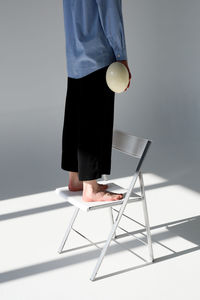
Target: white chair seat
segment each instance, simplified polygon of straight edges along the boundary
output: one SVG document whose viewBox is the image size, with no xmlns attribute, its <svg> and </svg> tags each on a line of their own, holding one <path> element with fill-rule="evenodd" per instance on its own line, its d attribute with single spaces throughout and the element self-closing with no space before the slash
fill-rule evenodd
<svg viewBox="0 0 200 300">
<path fill-rule="evenodd" d="M 62 197 L 70 203 L 75 206 L 86 212 L 104 207 L 108 207 L 117 205 L 122 204 L 127 191 L 128 190 L 112 182 L 106 183 L 108 184 L 108 188 L 106 190 L 111 192 L 118 193 L 123 193 L 124 197 L 123 198 L 119 200 L 109 201 L 103 201 L 87 202 L 83 201 L 82 196 L 82 191 L 69 191 L 68 186 L 55 189 L 57 194 Z M 133 202 L 141 200 L 141 196 L 137 194 L 132 192 L 128 202 Z"/>
</svg>

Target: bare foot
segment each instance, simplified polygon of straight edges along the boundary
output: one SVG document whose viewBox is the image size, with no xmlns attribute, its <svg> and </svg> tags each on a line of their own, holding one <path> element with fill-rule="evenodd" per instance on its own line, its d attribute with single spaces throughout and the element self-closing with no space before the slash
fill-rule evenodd
<svg viewBox="0 0 200 300">
<path fill-rule="evenodd" d="M 102 189 L 95 188 L 97 189 L 90 188 L 86 188 L 83 190 L 83 194 L 82 197 L 83 201 L 87 202 L 104 201 L 112 201 L 119 200 L 123 198 L 123 194 L 119 194 L 111 192 L 105 191 L 100 190 Z"/>
</svg>

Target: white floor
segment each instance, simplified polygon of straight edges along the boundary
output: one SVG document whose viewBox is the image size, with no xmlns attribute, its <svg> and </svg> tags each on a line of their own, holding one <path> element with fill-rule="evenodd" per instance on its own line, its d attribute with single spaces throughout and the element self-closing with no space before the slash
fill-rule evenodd
<svg viewBox="0 0 200 300">
<path fill-rule="evenodd" d="M 57 252 L 69 221 L 73 213 L 74 208 L 56 195 L 54 191 L 0 201 L 1 220 L 0 235 L 1 242 L 0 251 L 1 266 L 0 285 L 0 300 L 65 299 L 81 300 L 116 299 L 149 299 L 160 300 L 189 299 L 193 300 L 200 299 L 199 281 L 200 273 L 200 204 L 199 193 L 182 186 L 168 184 L 166 180 L 153 174 L 144 174 L 144 178 L 155 261 L 150 264 L 144 261 L 149 258 L 146 246 L 133 237 L 124 237 L 117 240 L 122 246 L 112 242 L 98 273 L 96 281 L 90 281 L 90 277 L 97 260 L 100 250 L 94 246 L 80 247 L 90 243 L 72 231 L 62 254 Z M 73 227 L 83 233 L 94 242 L 101 241 L 98 245 L 102 247 L 111 227 L 111 222 L 108 207 L 100 210 L 87 213 L 81 211 Z M 120 223 L 122 227 L 130 231 L 137 231 L 135 236 L 146 241 L 145 231 L 142 226 L 123 218 Z M 128 205 L 125 213 L 138 222 L 144 224 L 141 203 L 133 203 Z M 130 177 L 117 179 L 113 181 L 127 187 L 130 181 Z M 68 248 L 81 247 L 73 251 L 67 251 Z M 124 233 L 118 229 L 118 234 Z M 130 249 L 134 254 L 124 248 Z"/>
</svg>

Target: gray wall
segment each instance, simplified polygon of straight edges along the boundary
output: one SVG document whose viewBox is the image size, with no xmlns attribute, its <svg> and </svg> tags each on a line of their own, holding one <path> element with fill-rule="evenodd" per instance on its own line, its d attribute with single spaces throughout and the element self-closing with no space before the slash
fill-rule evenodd
<svg viewBox="0 0 200 300">
<path fill-rule="evenodd" d="M 129 64 L 132 74 L 132 81 L 129 89 L 124 94 L 116 95 L 114 127 L 135 135 L 147 137 L 153 140 L 150 153 L 144 164 L 144 171 L 153 173 L 163 177 L 167 180 L 167 184 L 180 184 L 199 192 L 199 154 L 200 148 L 199 137 L 200 121 L 199 117 L 200 109 L 199 99 L 200 93 L 200 40 L 199 36 L 200 28 L 200 2 L 196 0 L 142 0 L 138 1 L 130 0 L 123 0 L 123 11 Z M 62 1 L 46 0 L 17 0 L 1 0 L 0 5 L 0 146 L 0 199 L 4 199 L 51 190 L 68 183 L 68 172 L 61 170 L 60 166 L 61 154 L 61 141 L 67 80 Z M 130 175 L 132 171 L 130 163 L 122 157 L 120 153 L 113 151 L 112 174 L 109 178 Z M 118 157 L 122 158 L 119 163 Z"/>
</svg>

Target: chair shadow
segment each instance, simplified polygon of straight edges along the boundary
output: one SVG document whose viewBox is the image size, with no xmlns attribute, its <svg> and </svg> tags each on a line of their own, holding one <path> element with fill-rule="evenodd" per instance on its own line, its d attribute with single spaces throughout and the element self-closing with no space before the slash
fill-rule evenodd
<svg viewBox="0 0 200 300">
<path fill-rule="evenodd" d="M 177 252 L 172 249 L 168 247 L 167 248 L 171 253 L 162 257 L 156 257 L 153 262 L 147 262 L 143 264 L 131 267 L 121 270 L 100 276 L 97 276 L 95 280 L 100 280 L 112 276 L 114 276 L 140 268 L 146 266 L 157 263 L 199 250 L 200 248 L 200 237 L 198 229 L 200 225 L 200 215 L 196 216 L 162 224 L 151 227 L 152 245 L 154 246 L 156 244 L 160 246 L 166 247 L 162 242 L 169 238 L 171 238 L 175 236 L 179 236 L 197 245 L 197 246 Z M 100 249 L 95 250 L 97 249 L 80 254 L 74 254 L 70 256 L 53 260 L 50 261 L 8 271 L 1 273 L 0 282 L 5 282 L 49 271 L 57 269 L 87 261 L 98 258 L 100 253 Z M 140 245 L 139 241 L 135 239 L 122 243 L 123 248 L 132 249 Z M 105 256 L 111 255 L 120 251 L 118 246 L 114 245 L 110 245 L 110 246 Z M 91 246 L 90 244 L 63 251 L 62 254 L 77 250 Z M 165 227 L 169 231 L 154 234 L 153 230 Z M 139 233 L 143 234 L 145 230 L 144 228 L 138 230 L 130 233 Z M 127 233 L 120 235 L 120 237 L 125 237 Z M 95 244 L 103 243 L 106 241 L 101 241 Z M 146 240 L 146 235 L 144 235 L 144 240 Z"/>
<path fill-rule="evenodd" d="M 197 217 L 193 217 L 171 222 L 156 226 L 151 227 L 151 231 L 162 227 L 166 227 L 166 229 L 170 232 L 162 234 L 158 234 L 155 238 L 155 235 L 152 235 L 152 245 L 156 243 L 157 243 L 162 246 L 161 240 L 162 240 L 165 235 L 167 239 L 173 236 L 178 236 L 197 245 L 196 247 L 191 248 L 176 252 L 174 250 L 167 247 L 172 253 L 168 255 L 163 255 L 165 256 L 161 257 L 154 258 L 153 262 L 149 262 L 121 270 L 100 276 L 96 277 L 94 281 L 99 280 L 131 271 L 153 264 L 177 257 L 200 250 L 200 237 L 199 233 L 197 229 L 199 228 L 200 224 L 200 216 L 195 216 Z"/>
</svg>

